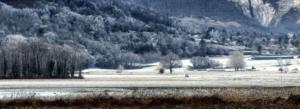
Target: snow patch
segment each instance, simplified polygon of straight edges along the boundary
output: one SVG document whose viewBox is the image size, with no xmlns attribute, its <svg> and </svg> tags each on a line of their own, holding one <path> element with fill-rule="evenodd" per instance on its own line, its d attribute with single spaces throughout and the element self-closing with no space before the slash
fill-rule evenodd
<svg viewBox="0 0 300 109">
<path fill-rule="evenodd" d="M 233 2 L 236 2 L 242 9 L 245 15 L 251 18 L 255 18 L 262 26 L 268 27 L 273 19 L 276 13 L 274 8 L 269 3 L 265 3 L 261 0 L 252 0 L 250 4 L 249 0 L 233 0 Z M 252 9 L 250 9 L 250 6 L 252 6 Z M 252 11 L 254 12 L 251 12 Z"/>
<path fill-rule="evenodd" d="M 273 6 L 269 3 L 262 0 L 229 0 L 227 1 L 235 2 L 242 10 L 245 16 L 256 19 L 262 26 L 269 27 L 273 22 L 274 21 L 275 26 L 280 23 L 281 20 L 283 16 L 289 12 L 292 8 L 296 8 L 300 9 L 300 1 L 298 0 L 280 0 L 277 2 L 278 8 L 279 9 L 275 9 L 275 6 Z"/>
<path fill-rule="evenodd" d="M 242 25 L 237 22 L 233 21 L 225 22 L 214 20 L 211 19 L 206 17 L 207 18 L 203 18 L 199 19 L 201 18 L 188 17 L 178 18 L 179 23 L 178 24 L 182 26 L 187 28 L 189 30 L 193 32 L 198 32 L 204 30 L 208 29 L 206 28 L 208 27 L 212 27 L 229 28 L 237 28 L 242 27 L 240 26 Z"/>
<path fill-rule="evenodd" d="M 0 9 L 4 11 L 2 12 L 12 11 L 16 11 L 18 10 L 4 3 L 0 2 Z"/>
<path fill-rule="evenodd" d="M 263 26 L 268 27 L 273 19 L 275 15 L 276 11 L 275 13 L 275 9 L 270 5 L 272 4 L 266 3 L 268 4 L 264 4 L 260 5 L 257 7 L 255 12 L 256 18 Z"/>
<path fill-rule="evenodd" d="M 26 42 L 27 38 L 22 35 L 18 34 L 14 34 L 12 35 L 7 35 L 5 42 L 6 43 L 9 45 L 13 45 L 17 43 Z"/>
</svg>

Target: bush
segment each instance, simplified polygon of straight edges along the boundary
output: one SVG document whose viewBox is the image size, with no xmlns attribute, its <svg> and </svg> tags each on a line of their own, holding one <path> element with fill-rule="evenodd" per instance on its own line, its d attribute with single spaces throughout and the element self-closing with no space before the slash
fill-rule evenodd
<svg viewBox="0 0 300 109">
<path fill-rule="evenodd" d="M 145 63 L 153 63 L 159 61 L 160 61 L 160 57 L 161 57 L 160 53 L 150 52 L 152 53 L 145 53 L 142 55 L 142 59 L 143 58 Z"/>
<path fill-rule="evenodd" d="M 280 71 L 282 73 L 284 71 L 283 68 L 279 68 L 278 71 Z"/>
<path fill-rule="evenodd" d="M 298 73 L 298 68 L 293 68 L 291 72 L 292 73 Z"/>
<path fill-rule="evenodd" d="M 220 63 L 217 62 L 213 60 L 208 59 L 210 58 L 204 57 L 193 57 L 191 60 L 192 66 L 193 64 L 192 69 L 201 69 L 214 68 L 220 66 Z"/>
<path fill-rule="evenodd" d="M 165 72 L 165 70 L 162 64 L 160 63 L 157 69 L 159 72 L 159 74 L 164 74 Z"/>
<path fill-rule="evenodd" d="M 138 55 L 131 52 L 127 53 L 122 53 L 121 55 L 120 62 L 123 66 L 125 69 L 133 69 L 143 67 L 139 64 L 143 62 L 143 58 L 142 60 L 141 56 Z"/>
<path fill-rule="evenodd" d="M 165 72 L 163 68 L 159 69 L 159 73 L 161 74 L 165 74 L 163 73 Z"/>
</svg>

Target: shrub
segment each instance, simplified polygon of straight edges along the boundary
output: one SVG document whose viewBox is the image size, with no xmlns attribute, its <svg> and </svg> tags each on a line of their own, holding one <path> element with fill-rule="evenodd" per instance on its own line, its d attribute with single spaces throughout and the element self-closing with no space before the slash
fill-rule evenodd
<svg viewBox="0 0 300 109">
<path fill-rule="evenodd" d="M 142 59 L 143 58 L 145 63 L 153 63 L 159 61 L 161 56 L 159 53 L 152 52 L 150 53 L 146 53 L 142 55 Z"/>
<path fill-rule="evenodd" d="M 292 73 L 298 73 L 298 68 L 293 68 L 291 72 Z"/>
<path fill-rule="evenodd" d="M 165 74 L 163 73 L 165 72 L 163 68 L 159 69 L 159 73 L 161 74 Z"/>
<path fill-rule="evenodd" d="M 213 60 L 208 59 L 210 58 L 204 57 L 193 57 L 191 60 L 192 66 L 193 64 L 192 68 L 195 69 L 201 69 L 214 68 L 220 66 L 220 63 L 217 62 Z"/>
<path fill-rule="evenodd" d="M 279 68 L 278 71 L 280 71 L 282 73 L 284 71 L 283 68 Z"/>
<path fill-rule="evenodd" d="M 138 55 L 131 52 L 127 53 L 122 53 L 121 55 L 120 62 L 123 66 L 125 69 L 132 69 L 141 67 L 142 66 L 138 63 L 142 63 L 143 62 L 143 58 L 142 60 L 141 56 Z"/>
</svg>

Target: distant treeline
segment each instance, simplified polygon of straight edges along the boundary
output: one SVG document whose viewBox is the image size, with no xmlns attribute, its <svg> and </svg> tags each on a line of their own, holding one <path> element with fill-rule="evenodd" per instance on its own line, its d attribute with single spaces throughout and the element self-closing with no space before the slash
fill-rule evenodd
<svg viewBox="0 0 300 109">
<path fill-rule="evenodd" d="M 8 40 L 3 42 L 0 51 L 0 78 L 4 79 L 27 78 L 37 79 L 38 78 L 81 78 L 81 71 L 83 66 L 86 61 L 88 56 L 86 52 L 78 48 L 70 47 L 66 46 L 54 45 L 47 43 L 36 38 L 28 39 L 19 40 L 21 39 L 13 40 Z"/>
</svg>

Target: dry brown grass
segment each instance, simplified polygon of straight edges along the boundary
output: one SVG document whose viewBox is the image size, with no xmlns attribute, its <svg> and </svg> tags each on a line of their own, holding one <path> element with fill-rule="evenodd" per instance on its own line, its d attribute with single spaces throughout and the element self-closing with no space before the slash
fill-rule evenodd
<svg viewBox="0 0 300 109">
<path fill-rule="evenodd" d="M 216 96 L 208 97 L 193 97 L 171 98 L 123 98 L 119 99 L 113 98 L 107 98 L 92 96 L 82 98 L 74 99 L 59 99 L 52 101 L 47 101 L 31 99 L 24 99 L 14 100 L 5 102 L 0 100 L 0 107 L 15 107 L 19 108 L 26 107 L 36 108 L 45 107 L 52 107 L 85 108 L 130 108 L 128 107 L 135 108 L 147 108 L 155 106 L 158 107 L 188 107 L 192 108 L 201 107 L 201 108 L 210 107 L 216 108 L 221 107 L 246 108 L 252 109 L 257 108 L 266 108 L 270 107 L 274 108 L 278 107 L 279 109 L 292 108 L 300 107 L 300 96 L 291 95 L 288 99 L 277 98 L 275 99 L 263 99 L 248 101 L 235 102 L 231 101 L 226 101 Z"/>
</svg>

